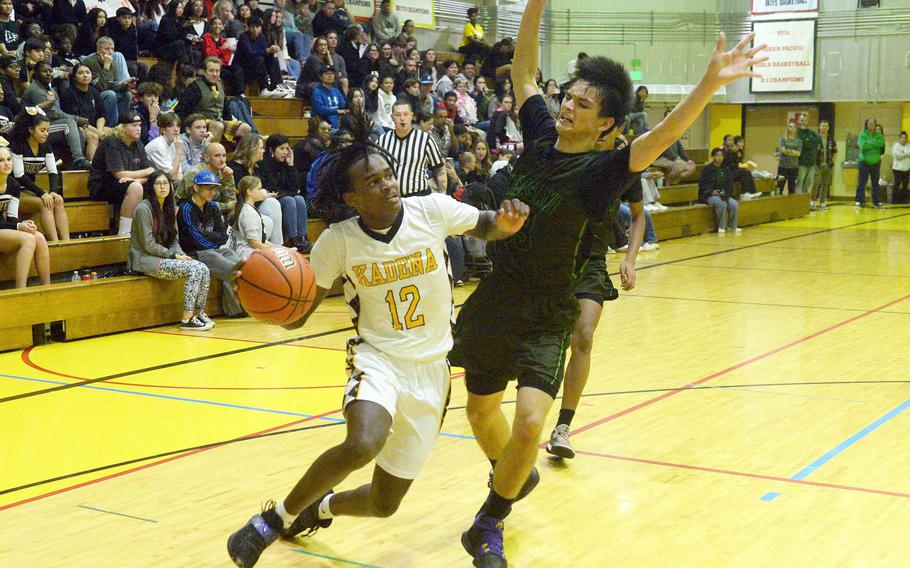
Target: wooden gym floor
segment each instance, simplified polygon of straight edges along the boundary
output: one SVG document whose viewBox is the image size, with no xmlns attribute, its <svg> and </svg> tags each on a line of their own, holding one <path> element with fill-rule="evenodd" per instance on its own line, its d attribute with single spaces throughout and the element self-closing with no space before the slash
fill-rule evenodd
<svg viewBox="0 0 910 568">
<path fill-rule="evenodd" d="M 607 305 L 597 336 L 590 382 L 573 426 L 577 459 L 563 464 L 538 457 L 543 483 L 507 520 L 507 556 L 514 567 L 689 566 L 902 566 L 910 562 L 910 452 L 910 376 L 910 209 L 861 210 L 840 204 L 793 221 L 747 228 L 742 235 L 704 235 L 666 242 L 658 252 L 641 254 L 638 289 Z M 0 354 L 0 567 L 229 567 L 225 539 L 269 498 L 282 498 L 316 454 L 342 438 L 343 345 L 351 330 L 342 301 L 333 298 L 305 329 L 289 332 L 248 320 L 221 320 L 211 334 L 188 335 L 167 327 Z M 260 566 L 450 567 L 471 565 L 458 540 L 485 496 L 488 464 L 473 441 L 463 410 L 465 395 L 457 372 L 453 400 L 435 451 L 399 512 L 389 520 L 338 519 L 331 528 L 294 544 L 278 542 L 264 553 Z M 367 480 L 369 468 L 350 478 L 342 490 Z M 455 291 L 459 303 L 472 291 L 470 286 Z M 613 271 L 619 255 L 607 259 Z"/>
</svg>

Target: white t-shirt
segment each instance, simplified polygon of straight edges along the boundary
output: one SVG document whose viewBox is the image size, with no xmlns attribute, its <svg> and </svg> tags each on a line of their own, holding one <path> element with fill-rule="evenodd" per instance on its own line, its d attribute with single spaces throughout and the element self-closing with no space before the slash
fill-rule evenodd
<svg viewBox="0 0 910 568">
<path fill-rule="evenodd" d="M 253 251 L 252 247 L 248 244 L 248 239 L 253 239 L 261 242 L 265 242 L 263 235 L 263 220 L 259 212 L 250 203 L 245 203 L 242 208 L 238 219 L 237 228 L 233 235 L 234 241 L 234 251 L 244 260 L 248 259 Z"/>
<path fill-rule="evenodd" d="M 477 209 L 441 194 L 402 199 L 402 214 L 385 235 L 365 228 L 357 217 L 332 225 L 320 235 L 312 250 L 310 261 L 319 287 L 329 289 L 338 276 L 343 277 L 345 295 L 357 333 L 373 347 L 394 358 L 417 362 L 438 360 L 445 357 L 453 344 L 451 332 L 454 315 L 451 274 L 445 243 L 446 236 L 460 234 L 475 227 L 480 216 Z"/>
<path fill-rule="evenodd" d="M 906 171 L 910 170 L 910 144 L 903 145 L 898 142 L 895 142 L 892 148 L 892 154 L 893 160 L 892 169 L 898 171 Z"/>
<path fill-rule="evenodd" d="M 169 145 L 164 136 L 158 136 L 147 144 L 145 148 L 146 154 L 150 162 L 155 168 L 168 173 L 172 168 L 173 163 L 176 153 L 176 144 L 180 137 L 175 139 L 175 142 Z"/>
</svg>

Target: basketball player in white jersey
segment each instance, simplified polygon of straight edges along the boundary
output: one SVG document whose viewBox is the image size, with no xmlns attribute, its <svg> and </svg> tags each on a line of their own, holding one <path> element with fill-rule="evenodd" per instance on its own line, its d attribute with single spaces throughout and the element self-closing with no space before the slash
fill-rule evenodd
<svg viewBox="0 0 910 568">
<path fill-rule="evenodd" d="M 253 567 L 263 550 L 279 536 L 289 538 L 329 526 L 334 516 L 387 517 L 393 514 L 426 460 L 440 429 L 450 389 L 450 371 L 446 356 L 452 345 L 453 299 L 445 245 L 447 235 L 464 234 L 487 240 L 505 239 L 520 230 L 528 215 L 528 206 L 517 200 L 505 200 L 498 211 L 481 211 L 441 194 L 401 199 L 391 157 L 370 142 L 358 142 L 330 157 L 320 184 L 319 198 L 323 207 L 346 204 L 359 215 L 332 225 L 316 241 L 310 257 L 318 288 L 314 304 L 305 316 L 287 328 L 299 328 L 323 299 L 338 276 L 342 278 L 357 335 L 348 341 L 347 382 L 343 401 L 347 430 L 346 439 L 317 458 L 282 503 L 271 503 L 228 539 L 228 552 L 237 566 Z M 332 488 L 375 459 L 372 483 L 334 494 Z"/>
</svg>

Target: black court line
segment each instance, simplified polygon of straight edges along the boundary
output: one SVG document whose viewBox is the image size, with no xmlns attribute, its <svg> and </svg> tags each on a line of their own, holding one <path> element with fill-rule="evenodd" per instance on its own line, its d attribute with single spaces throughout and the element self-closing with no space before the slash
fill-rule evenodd
<svg viewBox="0 0 910 568">
<path fill-rule="evenodd" d="M 825 310 L 855 312 L 868 312 L 868 309 L 839 307 L 817 306 L 794 304 L 784 304 L 727 300 L 665 296 L 641 294 L 635 293 L 626 295 L 627 298 L 639 298 L 660 299 L 680 301 L 686 301 L 743 305 L 773 307 L 792 308 Z M 910 315 L 910 312 L 880 310 L 874 313 L 879 314 Z"/>
<path fill-rule="evenodd" d="M 250 440 L 329 427 L 344 424 L 344 421 L 327 423 L 261 434 L 230 439 L 151 455 L 71 473 L 30 483 L 16 487 L 0 490 L 0 495 L 6 494 L 34 487 L 85 475 L 165 457 L 192 451 L 227 445 Z"/>
<path fill-rule="evenodd" d="M 130 371 L 123 372 L 69 384 L 57 386 L 6 397 L 0 399 L 0 403 L 8 402 L 65 390 L 142 373 L 165 369 L 185 364 L 193 363 L 267 348 L 294 342 L 317 338 L 353 330 L 353 326 L 257 345 L 194 358 L 167 363 Z M 635 270 L 641 271 L 719 255 L 757 247 L 770 245 L 795 239 L 818 235 L 843 229 L 908 216 L 910 212 L 896 215 L 825 229 L 790 236 L 728 249 L 642 266 Z M 617 276 L 620 272 L 609 272 L 609 276 Z M 462 307 L 462 303 L 454 307 Z"/>
</svg>

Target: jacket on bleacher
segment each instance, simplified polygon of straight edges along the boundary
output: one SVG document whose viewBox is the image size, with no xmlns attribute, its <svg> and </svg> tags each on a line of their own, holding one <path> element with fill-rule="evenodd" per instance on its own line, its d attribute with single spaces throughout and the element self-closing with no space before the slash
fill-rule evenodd
<svg viewBox="0 0 910 568">
<path fill-rule="evenodd" d="M 128 268 L 131 270 L 153 275 L 158 273 L 160 261 L 164 259 L 174 259 L 176 255 L 183 253 L 177 238 L 166 246 L 158 243 L 155 238 L 154 229 L 154 220 L 152 210 L 148 200 L 143 200 L 134 211 L 128 258 Z"/>
<path fill-rule="evenodd" d="M 215 202 L 207 202 L 202 210 L 192 201 L 185 201 L 179 208 L 177 217 L 179 240 L 179 245 L 186 254 L 193 256 L 199 251 L 204 250 L 217 249 L 227 242 L 228 238 L 224 221 L 218 206 Z"/>
<path fill-rule="evenodd" d="M 733 175 L 724 165 L 718 166 L 710 161 L 703 169 L 699 178 L 699 199 L 701 203 L 706 203 L 709 197 L 716 191 L 720 197 L 724 198 L 733 196 Z"/>
</svg>

